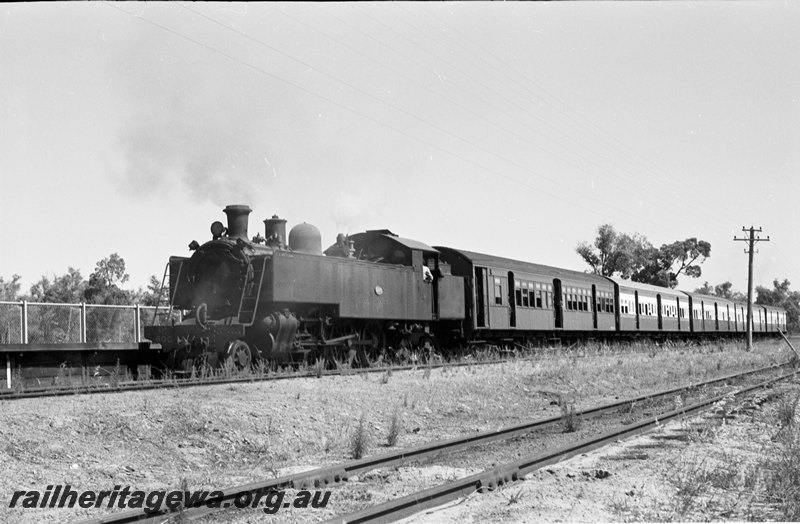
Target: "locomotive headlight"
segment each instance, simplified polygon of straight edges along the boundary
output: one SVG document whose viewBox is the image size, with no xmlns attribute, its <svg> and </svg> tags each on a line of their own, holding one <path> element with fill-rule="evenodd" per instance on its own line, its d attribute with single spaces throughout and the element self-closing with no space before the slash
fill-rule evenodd
<svg viewBox="0 0 800 524">
<path fill-rule="evenodd" d="M 216 221 L 211 224 L 210 230 L 214 239 L 220 238 L 225 231 L 226 228 L 224 226 L 220 221 Z"/>
</svg>

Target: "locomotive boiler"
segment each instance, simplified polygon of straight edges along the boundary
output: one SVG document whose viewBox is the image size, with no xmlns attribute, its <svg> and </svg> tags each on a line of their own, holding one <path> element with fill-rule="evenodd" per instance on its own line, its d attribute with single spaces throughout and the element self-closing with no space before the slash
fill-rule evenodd
<svg viewBox="0 0 800 524">
<path fill-rule="evenodd" d="M 423 243 L 399 237 L 388 230 L 376 230 L 340 237 L 323 253 L 319 229 L 307 223 L 296 225 L 286 237 L 286 221 L 276 216 L 265 220 L 265 234 L 248 239 L 248 220 L 251 209 L 244 205 L 226 206 L 227 226 L 215 221 L 211 226 L 212 239 L 203 244 L 191 241 L 192 257 L 171 257 L 169 263 L 169 306 L 187 312 L 182 321 L 168 326 L 145 326 L 145 337 L 162 346 L 166 367 L 185 371 L 198 366 L 216 367 L 227 361 L 241 369 L 259 360 L 275 364 L 339 357 L 365 366 L 387 353 L 433 347 L 441 331 L 458 331 L 464 318 L 465 278 L 451 274 L 449 266 L 439 260 L 439 251 Z"/>
</svg>

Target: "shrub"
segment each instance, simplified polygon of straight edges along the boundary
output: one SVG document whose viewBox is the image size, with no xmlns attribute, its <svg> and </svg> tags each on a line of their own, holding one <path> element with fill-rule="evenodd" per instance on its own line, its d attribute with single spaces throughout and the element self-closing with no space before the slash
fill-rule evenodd
<svg viewBox="0 0 800 524">
<path fill-rule="evenodd" d="M 400 415 L 399 410 L 396 409 L 393 414 L 390 423 L 389 431 L 387 437 L 387 442 L 388 446 L 392 447 L 396 445 L 400 432 L 402 428 L 402 420 Z"/>
<path fill-rule="evenodd" d="M 369 438 L 365 416 L 366 415 L 362 414 L 358 424 L 351 436 L 350 441 L 350 448 L 352 459 L 359 459 L 365 456 L 367 450 Z"/>
</svg>

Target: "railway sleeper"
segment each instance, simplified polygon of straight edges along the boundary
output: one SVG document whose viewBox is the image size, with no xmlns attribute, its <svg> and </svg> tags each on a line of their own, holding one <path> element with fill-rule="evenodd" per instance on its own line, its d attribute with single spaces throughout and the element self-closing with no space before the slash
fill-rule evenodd
<svg viewBox="0 0 800 524">
<path fill-rule="evenodd" d="M 477 490 L 481 493 L 485 493 L 496 489 L 508 483 L 515 482 L 521 478 L 519 468 L 513 467 L 503 470 L 489 470 L 477 481 Z"/>
<path fill-rule="evenodd" d="M 326 486 L 339 483 L 348 480 L 348 475 L 344 468 L 336 468 L 317 473 L 318 474 L 305 477 L 292 481 L 292 488 L 297 489 L 301 489 L 322 488 Z"/>
</svg>

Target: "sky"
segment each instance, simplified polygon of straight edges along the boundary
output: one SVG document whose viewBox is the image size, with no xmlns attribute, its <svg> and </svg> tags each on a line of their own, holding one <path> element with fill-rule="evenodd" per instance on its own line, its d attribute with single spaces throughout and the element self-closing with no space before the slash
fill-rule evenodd
<svg viewBox="0 0 800 524">
<path fill-rule="evenodd" d="M 0 215 L 7 236 L 0 251 L 0 278 L 22 275 L 23 293 L 43 276 L 61 275 L 74 266 L 87 278 L 99 260 L 116 252 L 125 259 L 130 289 L 146 285 L 151 274 L 161 277 L 169 255 L 189 256 L 188 243 L 210 241 L 209 226 L 229 203 L 250 205 L 250 237 L 264 230 L 263 220 L 277 214 L 293 226 L 306 221 L 321 229 L 324 250 L 338 234 L 383 228 L 430 245 L 442 245 L 576 270 L 589 269 L 574 250 L 580 241 L 592 241 L 600 224 L 611 223 L 618 231 L 643 235 L 656 246 L 695 236 L 712 244 L 700 279 L 680 278 L 679 290 L 732 281 L 735 290 L 747 292 L 747 266 L 742 227 L 761 227 L 770 241 L 757 244 L 753 285 L 770 286 L 776 278 L 800 285 L 797 201 L 800 193 L 800 3 L 786 2 L 340 3 L 7 3 L 0 6 Z"/>
</svg>

